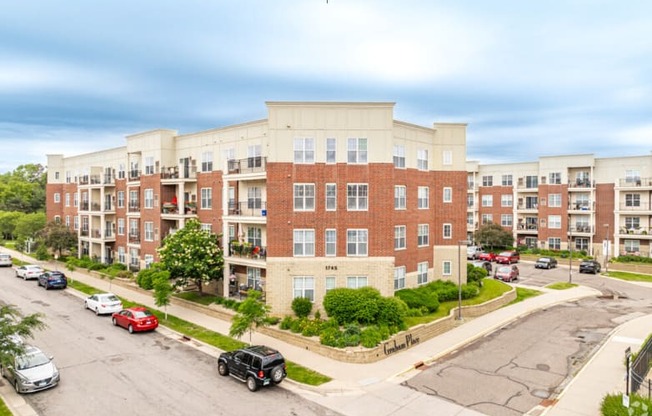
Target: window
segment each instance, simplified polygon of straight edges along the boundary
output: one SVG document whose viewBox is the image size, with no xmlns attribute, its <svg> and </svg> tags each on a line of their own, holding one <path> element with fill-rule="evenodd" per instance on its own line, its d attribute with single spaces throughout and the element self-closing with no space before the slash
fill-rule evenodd
<svg viewBox="0 0 652 416">
<path fill-rule="evenodd" d="M 424 284 L 428 282 L 428 262 L 422 262 L 417 264 L 417 283 L 420 284 Z"/>
<path fill-rule="evenodd" d="M 493 195 L 482 195 L 482 207 L 492 207 L 493 205 Z"/>
<path fill-rule="evenodd" d="M 443 238 L 446 239 L 451 239 L 452 237 L 452 224 L 443 224 Z"/>
<path fill-rule="evenodd" d="M 73 196 L 73 205 L 74 207 L 78 207 L 79 203 L 79 197 L 78 193 L 74 193 Z"/>
<path fill-rule="evenodd" d="M 70 207 L 70 193 L 66 193 L 65 196 L 65 205 L 66 207 Z"/>
<path fill-rule="evenodd" d="M 125 264 L 126 262 L 126 255 L 124 247 L 118 247 L 118 262 L 122 264 Z"/>
<path fill-rule="evenodd" d="M 512 227 L 513 223 L 513 218 L 512 214 L 501 214 L 501 226 L 508 227 Z"/>
<path fill-rule="evenodd" d="M 625 217 L 625 225 L 626 229 L 631 230 L 635 230 L 639 228 L 640 226 L 640 217 Z"/>
<path fill-rule="evenodd" d="M 70 227 L 70 217 L 71 216 L 67 215 L 65 217 L 65 223 L 66 227 Z"/>
<path fill-rule="evenodd" d="M 367 281 L 367 277 L 365 276 L 348 276 L 347 279 L 347 288 L 352 288 L 354 289 L 364 287 L 368 286 Z"/>
<path fill-rule="evenodd" d="M 562 200 L 561 199 L 561 194 L 549 194 L 548 197 L 548 206 L 551 207 L 561 207 Z"/>
<path fill-rule="evenodd" d="M 65 182 L 67 183 L 71 183 L 72 180 L 71 177 L 72 176 L 70 171 L 66 171 L 65 174 Z"/>
<path fill-rule="evenodd" d="M 145 189 L 144 192 L 144 208 L 148 208 L 149 209 L 153 208 L 154 204 L 154 196 L 153 189 Z"/>
<path fill-rule="evenodd" d="M 493 186 L 493 176 L 482 176 L 482 186 Z"/>
<path fill-rule="evenodd" d="M 452 151 L 448 150 L 444 150 L 442 155 L 443 157 L 443 165 L 452 165 L 453 163 L 453 155 Z"/>
<path fill-rule="evenodd" d="M 125 179 L 125 165 L 126 164 L 122 163 L 118 165 L 118 179 Z"/>
<path fill-rule="evenodd" d="M 326 211 L 335 211 L 337 207 L 337 187 L 335 183 L 330 183 L 325 185 L 326 199 Z"/>
<path fill-rule="evenodd" d="M 327 138 L 326 141 L 326 163 L 332 164 L 336 163 L 336 139 L 334 138 Z"/>
<path fill-rule="evenodd" d="M 551 237 L 549 238 L 548 239 L 548 248 L 554 250 L 560 250 L 561 248 L 561 238 Z"/>
<path fill-rule="evenodd" d="M 314 163 L 314 138 L 294 138 L 294 163 L 303 164 L 307 164 Z"/>
<path fill-rule="evenodd" d="M 406 247 L 406 226 L 395 226 L 394 246 L 395 250 L 401 249 L 405 249 Z"/>
<path fill-rule="evenodd" d="M 549 215 L 548 218 L 548 228 L 553 229 L 561 229 L 561 216 L 559 215 Z"/>
<path fill-rule="evenodd" d="M 467 208 L 474 208 L 474 195 L 472 194 L 467 194 Z"/>
<path fill-rule="evenodd" d="M 631 184 L 640 185 L 641 183 L 640 175 L 640 171 L 636 170 L 626 170 L 625 177 L 625 179 L 626 183 Z"/>
<path fill-rule="evenodd" d="M 429 207 L 429 188 L 427 187 L 418 187 L 418 208 L 421 209 L 428 209 Z"/>
<path fill-rule="evenodd" d="M 261 145 L 250 145 L 248 147 L 248 151 L 247 168 L 258 168 L 262 166 L 262 156 Z"/>
<path fill-rule="evenodd" d="M 509 194 L 505 194 L 501 195 L 501 206 L 504 207 L 512 207 L 513 205 L 513 195 Z"/>
<path fill-rule="evenodd" d="M 368 229 L 348 229 L 347 232 L 347 256 L 366 256 L 368 248 Z"/>
<path fill-rule="evenodd" d="M 130 210 L 137 210 L 139 207 L 139 195 L 137 190 L 130 190 L 129 193 L 129 206 Z"/>
<path fill-rule="evenodd" d="M 473 226 L 474 224 L 474 213 L 472 212 L 467 212 L 467 225 L 469 225 Z"/>
<path fill-rule="evenodd" d="M 589 239 L 587 238 L 576 238 L 575 243 L 575 249 L 579 251 L 586 250 L 590 249 L 589 248 Z"/>
<path fill-rule="evenodd" d="M 147 241 L 154 241 L 154 226 L 153 222 L 148 221 L 144 221 L 144 240 Z"/>
<path fill-rule="evenodd" d="M 325 279 L 325 285 L 324 283 L 326 293 L 331 290 L 335 288 L 336 288 L 336 277 L 334 276 L 326 276 Z"/>
<path fill-rule="evenodd" d="M 418 238 L 417 245 L 420 247 L 428 246 L 429 244 L 429 224 L 419 224 L 418 227 Z"/>
<path fill-rule="evenodd" d="M 367 138 L 349 138 L 347 144 L 347 159 L 348 163 L 358 163 L 360 164 L 367 163 Z"/>
<path fill-rule="evenodd" d="M 61 200 L 60 194 L 61 193 L 54 193 L 54 203 L 60 203 L 60 198 Z"/>
<path fill-rule="evenodd" d="M 57 172 L 55 172 L 55 179 L 58 180 L 60 176 L 60 174 L 57 170 Z"/>
<path fill-rule="evenodd" d="M 256 290 L 261 291 L 261 272 L 260 268 L 252 267 L 247 267 L 247 286 L 255 289 Z"/>
<path fill-rule="evenodd" d="M 368 206 L 368 184 L 347 184 L 347 209 L 351 211 L 356 210 L 367 210 Z"/>
<path fill-rule="evenodd" d="M 481 224 L 484 225 L 488 224 L 493 223 L 493 218 L 492 214 L 482 214 L 481 219 Z"/>
<path fill-rule="evenodd" d="M 400 210 L 398 209 L 402 210 L 406 209 L 406 187 L 404 186 L 398 185 L 396 186 L 395 187 L 395 209 Z"/>
<path fill-rule="evenodd" d="M 526 188 L 537 188 L 538 186 L 538 177 L 536 176 L 526 176 Z"/>
<path fill-rule="evenodd" d="M 250 226 L 247 229 L 247 242 L 251 244 L 254 247 L 258 246 L 258 247 L 262 246 L 262 228 L 258 227 Z"/>
<path fill-rule="evenodd" d="M 139 232 L 139 220 L 137 219 L 130 219 L 129 222 L 129 234 L 131 237 L 138 238 L 140 233 Z"/>
<path fill-rule="evenodd" d="M 325 256 L 336 256 L 336 229 L 326 229 L 325 234 Z"/>
<path fill-rule="evenodd" d="M 421 171 L 427 171 L 428 169 L 428 150 L 424 149 L 421 149 L 417 150 L 417 169 Z"/>
<path fill-rule="evenodd" d="M 513 184 L 513 176 L 510 174 L 505 174 L 507 175 L 502 175 L 502 177 L 501 182 L 502 186 L 512 186 Z"/>
<path fill-rule="evenodd" d="M 117 194 L 117 204 L 118 208 L 124 208 L 125 204 L 125 192 L 123 191 L 118 191 Z"/>
<path fill-rule="evenodd" d="M 450 187 L 444 187 L 443 190 L 443 202 L 446 203 L 451 203 L 452 201 L 452 188 Z"/>
<path fill-rule="evenodd" d="M 212 209 L 212 188 L 201 188 L 201 197 L 200 208 L 203 209 Z"/>
<path fill-rule="evenodd" d="M 262 209 L 262 189 L 258 187 L 249 187 L 247 191 L 247 209 Z M 235 189 L 233 188 L 229 188 L 229 192 L 231 192 L 231 189 L 235 192 Z M 233 194 L 233 199 L 235 199 L 235 194 Z"/>
<path fill-rule="evenodd" d="M 138 248 L 130 248 L 129 253 L 129 261 L 130 265 L 138 267 L 140 266 L 139 252 Z"/>
<path fill-rule="evenodd" d="M 125 233 L 125 219 L 121 218 L 118 218 L 117 221 L 117 234 L 120 235 L 124 235 Z"/>
<path fill-rule="evenodd" d="M 154 158 L 150 156 L 146 157 L 145 158 L 144 166 L 145 168 L 145 174 L 148 175 L 154 174 Z"/>
<path fill-rule="evenodd" d="M 61 217 L 58 215 L 57 214 L 54 218 L 54 222 L 57 224 L 61 224 Z"/>
<path fill-rule="evenodd" d="M 211 172 L 213 169 L 213 152 L 207 151 L 209 152 L 203 152 L 201 158 L 202 156 L 201 171 L 204 172 Z"/>
<path fill-rule="evenodd" d="M 640 207 L 640 194 L 626 194 L 625 197 L 625 203 L 626 207 Z"/>
<path fill-rule="evenodd" d="M 293 231 L 294 239 L 293 243 L 294 247 L 294 256 L 298 257 L 303 256 L 314 256 L 315 252 L 315 234 L 314 230 L 310 229 L 298 229 Z"/>
<path fill-rule="evenodd" d="M 311 302 L 314 301 L 314 277 L 310 276 L 300 276 L 298 277 L 294 277 L 293 282 L 293 298 L 299 298 L 301 297 L 309 299 Z"/>
<path fill-rule="evenodd" d="M 405 168 L 405 147 L 401 145 L 394 145 L 393 150 L 393 161 L 394 167 L 399 168 Z"/>
<path fill-rule="evenodd" d="M 212 224 L 210 223 L 201 223 L 200 225 L 200 229 L 208 233 L 212 233 Z"/>
<path fill-rule="evenodd" d="M 294 211 L 314 211 L 315 207 L 315 184 L 294 184 Z"/>
<path fill-rule="evenodd" d="M 447 276 L 452 275 L 452 262 L 450 261 L 443 261 L 442 264 L 442 274 Z"/>
<path fill-rule="evenodd" d="M 399 290 L 405 288 L 405 282 L 406 270 L 405 266 L 399 266 L 401 267 L 396 267 L 394 270 L 394 290 Z"/>
<path fill-rule="evenodd" d="M 78 216 L 74 216 L 73 219 L 73 228 L 76 230 L 80 229 L 79 228 L 79 218 Z"/>
<path fill-rule="evenodd" d="M 223 155 L 224 153 L 224 159 L 226 162 L 226 169 L 230 171 L 231 171 L 237 168 L 235 161 L 235 149 L 233 148 L 229 148 L 224 150 Z"/>
<path fill-rule="evenodd" d="M 624 240 L 624 244 L 625 252 L 628 253 L 636 253 L 640 252 L 640 241 L 638 240 Z"/>
<path fill-rule="evenodd" d="M 561 184 L 561 172 L 550 172 L 549 175 L 549 184 Z"/>
</svg>

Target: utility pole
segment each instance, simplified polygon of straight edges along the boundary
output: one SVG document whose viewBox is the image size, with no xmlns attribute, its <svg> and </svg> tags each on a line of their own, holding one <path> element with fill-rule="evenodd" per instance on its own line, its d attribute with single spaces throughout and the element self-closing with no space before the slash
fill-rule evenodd
<svg viewBox="0 0 652 416">
<path fill-rule="evenodd" d="M 572 232 L 571 217 L 569 214 L 569 237 L 568 241 L 569 251 L 569 281 L 568 279 L 569 284 L 572 284 L 572 258 L 573 254 L 572 245 Z"/>
<path fill-rule="evenodd" d="M 610 238 L 610 224 L 608 223 L 603 225 L 606 226 L 607 230 L 606 240 L 605 261 L 605 271 L 608 275 L 609 260 L 609 256 Z"/>
</svg>

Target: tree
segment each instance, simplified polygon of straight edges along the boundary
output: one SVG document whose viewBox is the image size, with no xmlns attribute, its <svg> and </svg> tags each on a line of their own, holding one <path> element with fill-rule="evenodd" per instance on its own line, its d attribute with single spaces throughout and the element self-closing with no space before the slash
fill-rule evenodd
<svg viewBox="0 0 652 416">
<path fill-rule="evenodd" d="M 18 335 L 21 339 L 33 337 L 33 331 L 45 328 L 46 324 L 42 321 L 43 315 L 39 314 L 34 314 L 22 317 L 18 309 L 12 305 L 2 305 L 0 308 L 0 364 L 5 365 L 10 364 L 12 357 L 24 352 L 24 344 L 15 341 L 13 337 Z"/>
<path fill-rule="evenodd" d="M 173 291 L 173 287 L 170 283 L 170 273 L 167 271 L 161 271 L 154 279 L 153 287 L 154 291 L 154 300 L 155 304 L 159 307 L 164 306 L 165 317 L 166 321 L 168 316 L 167 311 L 167 307 L 171 302 L 171 295 Z"/>
<path fill-rule="evenodd" d="M 68 227 L 60 222 L 52 221 L 46 225 L 40 234 L 44 240 L 45 245 L 50 248 L 56 253 L 57 251 L 59 256 L 62 256 L 63 252 L 73 250 L 77 245 L 77 234 Z"/>
<path fill-rule="evenodd" d="M 514 240 L 512 233 L 505 230 L 501 225 L 490 223 L 480 227 L 474 234 L 474 241 L 478 244 L 492 248 L 497 247 L 503 247 L 505 248 L 513 246 Z"/>
<path fill-rule="evenodd" d="M 4 240 L 13 240 L 15 236 L 15 230 L 17 221 L 20 217 L 25 215 L 24 213 L 16 211 L 10 212 L 0 212 L 0 232 Z"/>
<path fill-rule="evenodd" d="M 233 318 L 229 333 L 230 336 L 240 338 L 245 332 L 249 331 L 250 337 L 250 344 L 252 335 L 254 329 L 269 324 L 267 319 L 269 312 L 269 306 L 260 301 L 262 292 L 250 289 L 247 293 L 247 298 L 240 305 L 236 314 Z"/>
<path fill-rule="evenodd" d="M 218 236 L 201 229 L 201 225 L 197 219 L 191 219 L 186 223 L 185 227 L 170 235 L 165 238 L 162 246 L 158 251 L 161 262 L 170 273 L 171 277 L 177 279 L 177 286 L 185 286 L 189 280 L 194 282 L 197 286 L 200 294 L 202 294 L 202 284 L 222 278 L 223 261 L 223 253 L 218 242 Z"/>
<path fill-rule="evenodd" d="M 44 167 L 39 164 L 27 164 L 19 166 L 15 171 L 0 175 L 0 211 L 18 211 L 26 213 L 31 213 L 44 211 L 45 207 L 45 192 L 47 180 Z"/>
<path fill-rule="evenodd" d="M 43 213 L 32 213 L 21 216 L 16 222 L 15 233 L 17 238 L 24 241 L 28 239 L 37 237 L 39 232 L 44 229 L 46 222 L 46 215 Z"/>
</svg>

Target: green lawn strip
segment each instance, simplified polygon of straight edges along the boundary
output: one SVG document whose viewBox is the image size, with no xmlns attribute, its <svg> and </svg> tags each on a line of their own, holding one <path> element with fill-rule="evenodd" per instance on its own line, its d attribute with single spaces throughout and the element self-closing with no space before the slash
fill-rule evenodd
<svg viewBox="0 0 652 416">
<path fill-rule="evenodd" d="M 517 287 L 516 290 L 517 297 L 513 301 L 506 305 L 504 306 L 507 306 L 523 301 L 528 298 L 538 296 L 542 294 L 542 292 L 537 290 Z"/>
<path fill-rule="evenodd" d="M 546 285 L 545 287 L 550 289 L 559 290 L 564 290 L 579 286 L 576 284 L 565 282 L 556 282 Z"/>
<path fill-rule="evenodd" d="M 2 399 L 0 399 L 0 416 L 11 416 L 13 415 L 11 411 L 8 408 Z"/>
<path fill-rule="evenodd" d="M 211 295 L 205 294 L 201 295 L 197 292 L 182 292 L 173 294 L 173 296 L 189 301 L 201 304 L 207 306 L 213 303 L 218 303 L 220 298 L 219 296 L 215 295 Z"/>
<path fill-rule="evenodd" d="M 200 341 L 224 351 L 229 351 L 247 346 L 247 344 L 243 342 L 199 326 L 169 314 L 166 320 L 164 312 L 152 308 L 148 308 L 159 320 L 160 324 L 181 334 Z M 315 371 L 286 360 L 287 368 L 288 378 L 303 384 L 317 386 L 332 380 L 332 379 Z M 93 287 L 77 281 L 69 282 L 69 286 L 86 294 L 91 295 L 95 293 L 101 293 L 102 291 Z M 131 301 L 127 299 L 121 298 L 124 307 L 143 306 Z"/>
<path fill-rule="evenodd" d="M 627 272 L 613 271 L 609 271 L 606 276 L 615 278 L 628 281 L 652 282 L 652 275 L 635 273 Z"/>
</svg>

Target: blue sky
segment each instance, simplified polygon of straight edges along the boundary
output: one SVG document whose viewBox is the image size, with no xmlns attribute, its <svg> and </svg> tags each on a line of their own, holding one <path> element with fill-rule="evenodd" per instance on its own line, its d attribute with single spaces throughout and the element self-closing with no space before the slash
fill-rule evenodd
<svg viewBox="0 0 652 416">
<path fill-rule="evenodd" d="M 68 156 L 126 144 L 123 136 L 155 128 L 169 128 L 188 133 L 267 117 L 264 101 L 396 101 L 395 119 L 428 126 L 435 122 L 468 122 L 467 158 L 485 163 L 529 161 L 545 155 L 591 153 L 599 157 L 649 154 L 652 150 L 652 1 L 553 0 L 544 2 L 517 1 L 361 0 L 189 0 L 87 1 L 73 0 L 1 1 L 0 23 L 0 173 L 26 163 L 44 163 L 49 152 Z"/>
</svg>

